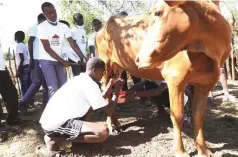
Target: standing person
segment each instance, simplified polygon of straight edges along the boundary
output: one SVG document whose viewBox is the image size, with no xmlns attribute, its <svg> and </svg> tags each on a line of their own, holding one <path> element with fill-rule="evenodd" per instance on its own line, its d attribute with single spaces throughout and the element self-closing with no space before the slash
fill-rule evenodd
<svg viewBox="0 0 238 157">
<path fill-rule="evenodd" d="M 86 32 L 84 28 L 84 20 L 82 14 L 78 13 L 77 13 L 73 15 L 73 21 L 74 25 L 75 25 L 71 31 L 72 33 L 72 38 L 76 41 L 76 45 L 77 44 L 84 55 L 86 58 Z M 74 75 L 75 76 L 79 75 L 80 72 L 85 72 L 85 67 L 74 65 L 71 66 L 72 70 L 72 71 Z M 68 60 L 71 61 L 72 63 L 72 60 Z"/>
<path fill-rule="evenodd" d="M 92 22 L 92 28 L 94 32 L 89 36 L 88 40 L 89 56 L 90 57 L 98 57 L 98 53 L 96 52 L 95 45 L 95 36 L 98 31 L 99 31 L 102 26 L 102 22 L 100 20 L 96 19 L 95 18 Z"/>
<path fill-rule="evenodd" d="M 46 2 L 42 4 L 41 8 L 47 20 L 38 25 L 38 36 L 42 43 L 45 50 L 40 56 L 40 66 L 42 69 L 48 88 L 49 98 L 67 81 L 67 76 L 65 71 L 64 70 L 64 66 L 66 67 L 70 66 L 70 62 L 66 61 L 59 56 L 62 52 L 62 44 L 64 39 L 67 38 L 68 41 L 73 50 L 77 53 L 81 60 L 87 60 L 77 45 L 74 41 L 71 36 L 71 32 L 70 30 L 65 24 L 58 22 L 57 17 L 57 13 L 55 8 L 54 5 L 48 2 Z"/>
<path fill-rule="evenodd" d="M 223 100 L 221 101 L 234 101 L 237 99 L 234 96 L 229 93 L 228 85 L 227 80 L 226 73 L 224 67 L 224 66 L 220 68 L 220 77 L 219 79 L 221 83 L 223 90 L 223 94 L 224 92 Z M 213 3 L 215 3 L 218 7 L 220 11 L 224 18 L 228 21 L 232 28 L 233 21 L 233 17 L 231 12 L 228 8 L 226 4 L 223 2 L 220 3 L 220 0 L 216 1 L 213 1 Z"/>
<path fill-rule="evenodd" d="M 75 64 L 79 64 L 77 65 L 71 65 L 72 71 L 74 76 L 76 76 L 80 74 L 80 72 L 84 72 L 85 70 L 85 66 L 80 65 L 81 61 L 77 54 L 74 51 L 70 46 L 66 38 L 63 42 L 62 47 L 62 52 L 61 56 L 67 60 L 68 60 L 72 63 Z M 70 28 L 70 24 L 66 21 L 62 20 L 58 21 L 65 24 Z M 73 41 L 76 43 L 76 40 Z M 81 48 L 80 49 L 81 51 Z"/>
<path fill-rule="evenodd" d="M 44 49 L 40 49 L 40 45 L 42 48 L 42 45 L 37 36 L 37 29 L 38 25 L 46 20 L 45 16 L 42 13 L 38 15 L 37 20 L 37 24 L 33 25 L 33 26 L 30 31 L 30 37 L 28 42 L 28 46 L 30 55 L 30 69 L 32 70 L 31 75 L 32 75 L 31 80 L 32 78 L 32 83 L 30 87 L 27 91 L 25 95 L 21 98 L 20 103 L 22 107 L 23 105 L 26 111 L 28 106 L 28 105 L 30 102 L 32 100 L 42 84 L 43 88 L 43 104 L 46 104 L 48 100 L 48 88 L 45 81 L 44 76 L 41 69 L 39 65 L 39 57 L 42 52 L 39 51 L 44 51 Z"/>
<path fill-rule="evenodd" d="M 6 68 L 3 53 L 1 47 L 1 38 L 0 41 L 0 93 L 5 103 L 8 114 L 6 121 L 8 125 L 11 125 L 16 124 L 20 122 L 20 120 L 18 117 L 18 94 L 16 89 Z M 5 126 L 1 124 L 1 117 L 2 119 L 3 115 L 0 115 L 0 130 L 4 130 Z M 2 112 L 0 112 L 0 114 L 2 114 Z M 1 103 L 0 106 L 1 108 Z"/>
<path fill-rule="evenodd" d="M 118 97 L 119 91 L 121 87 L 123 82 L 119 79 L 118 81 L 114 79 L 109 81 L 108 85 L 102 93 L 99 87 L 98 83 L 101 79 L 105 70 L 105 64 L 100 58 L 94 57 L 87 62 L 86 71 L 85 73 L 81 73 L 80 75 L 75 77 L 69 81 L 60 89 L 53 96 L 49 101 L 41 117 L 40 122 L 43 129 L 45 133 L 44 139 L 46 144 L 46 148 L 40 147 L 37 148 L 36 152 L 42 155 L 49 156 L 54 155 L 55 151 L 59 151 L 59 143 L 66 140 L 79 143 L 97 143 L 105 141 L 108 137 L 109 132 L 107 128 L 104 124 L 100 124 L 87 121 L 87 116 L 94 110 L 102 109 L 109 117 L 115 111 L 115 107 Z M 109 103 L 105 100 L 109 95 L 113 95 L 111 100 Z M 114 84 L 115 89 L 113 90 L 111 89 Z"/>
<path fill-rule="evenodd" d="M 21 86 L 21 97 L 23 97 L 27 91 L 31 84 L 30 72 L 29 63 L 29 58 L 30 60 L 28 48 L 24 43 L 25 35 L 26 34 L 22 31 L 17 31 L 15 34 L 15 40 L 17 44 L 15 54 L 16 52 L 16 67 L 17 65 L 16 73 L 16 77 L 19 77 Z"/>
</svg>

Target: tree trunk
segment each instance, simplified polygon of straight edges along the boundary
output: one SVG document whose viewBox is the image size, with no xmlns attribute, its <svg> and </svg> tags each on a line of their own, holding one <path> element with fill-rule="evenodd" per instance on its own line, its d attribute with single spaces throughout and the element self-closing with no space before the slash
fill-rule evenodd
<svg viewBox="0 0 238 157">
<path fill-rule="evenodd" d="M 232 50 L 231 48 L 231 72 L 233 82 L 235 79 L 235 64 L 234 61 L 235 63 L 234 53 L 233 49 L 234 51 L 233 46 L 231 43 Z"/>
</svg>

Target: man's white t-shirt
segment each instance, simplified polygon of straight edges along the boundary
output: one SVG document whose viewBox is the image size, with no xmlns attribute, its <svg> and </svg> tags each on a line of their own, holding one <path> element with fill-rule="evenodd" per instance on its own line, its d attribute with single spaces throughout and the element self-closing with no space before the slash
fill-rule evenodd
<svg viewBox="0 0 238 157">
<path fill-rule="evenodd" d="M 95 48 L 95 40 L 96 32 L 95 32 L 91 34 L 88 39 L 88 49 L 90 46 L 94 46 Z M 98 57 L 98 53 L 96 51 L 96 47 L 95 49 L 95 57 Z M 92 56 L 91 55 L 91 57 L 92 57 Z"/>
<path fill-rule="evenodd" d="M 40 55 L 43 53 L 44 54 L 46 53 L 42 44 L 42 43 L 38 37 L 38 24 L 34 24 L 36 25 L 33 25 L 30 31 L 30 34 L 28 34 L 32 37 L 36 37 L 35 38 L 33 45 L 33 59 L 39 60 L 40 59 Z"/>
<path fill-rule="evenodd" d="M 49 21 L 45 21 L 38 25 L 38 38 L 41 40 L 48 40 L 52 49 L 60 56 L 62 52 L 62 44 L 64 39 L 67 38 L 71 37 L 71 32 L 68 26 L 60 22 L 57 23 L 57 25 L 53 25 L 48 22 Z M 56 61 L 55 59 L 50 56 L 47 52 L 41 52 L 40 58 L 41 60 L 45 60 Z"/>
<path fill-rule="evenodd" d="M 44 129 L 48 131 L 53 131 L 60 127 L 62 125 L 68 120 L 70 119 L 83 117 L 89 110 L 91 108 L 94 110 L 101 108 L 106 106 L 108 103 L 103 97 L 99 87 L 97 83 L 94 81 L 92 79 L 89 75 L 85 73 L 81 73 L 80 75 L 75 77 L 62 86 L 52 97 L 49 101 L 41 117 L 40 122 L 43 128 Z"/>
<path fill-rule="evenodd" d="M 80 58 L 71 47 L 68 41 L 66 40 L 68 39 L 64 39 L 63 43 L 62 44 L 62 52 L 60 56 L 61 57 L 65 59 L 66 60 L 68 60 L 68 58 L 77 63 L 80 59 Z"/>
<path fill-rule="evenodd" d="M 75 41 L 76 39 L 76 42 L 79 47 L 81 51 L 84 55 L 86 58 L 86 32 L 84 28 L 84 26 L 76 26 L 71 30 L 72 36 L 72 37 Z"/>
<path fill-rule="evenodd" d="M 15 54 L 16 59 L 16 63 L 17 67 L 19 67 L 21 59 L 20 60 L 20 55 L 18 54 L 23 54 L 24 58 L 23 66 L 29 64 L 30 57 L 29 54 L 28 47 L 23 43 L 18 43 L 16 47 L 16 56 Z"/>
<path fill-rule="evenodd" d="M 1 41 L 1 37 L 0 40 L 0 71 L 5 71 L 5 61 L 2 49 Z"/>
</svg>

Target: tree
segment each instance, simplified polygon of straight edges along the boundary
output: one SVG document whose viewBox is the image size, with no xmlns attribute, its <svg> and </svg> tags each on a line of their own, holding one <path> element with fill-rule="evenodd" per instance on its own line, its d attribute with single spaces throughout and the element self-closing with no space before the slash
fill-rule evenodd
<svg viewBox="0 0 238 157">
<path fill-rule="evenodd" d="M 29 29 L 26 33 L 25 31 L 25 38 L 24 42 L 27 46 L 27 44 L 29 40 Z"/>
<path fill-rule="evenodd" d="M 229 58 L 227 59 L 226 64 L 226 68 L 227 74 L 229 79 L 235 80 L 235 58 L 237 58 L 236 55 L 235 45 L 236 43 L 234 41 L 236 35 L 235 31 L 236 33 L 237 28 L 236 24 L 238 19 L 237 18 L 237 11 L 236 6 L 237 2 L 233 1 L 221 1 L 220 6 L 220 8 L 221 12 L 226 19 L 227 19 L 231 26 L 233 30 L 233 40 L 231 54 Z"/>
<path fill-rule="evenodd" d="M 84 16 L 85 26 L 86 31 L 88 34 L 91 33 L 91 24 L 92 20 L 96 18 L 102 20 L 103 22 L 107 20 L 110 16 L 115 15 L 122 11 L 126 11 L 133 14 L 138 13 L 147 12 L 147 11 L 149 4 L 149 0 L 143 0 L 145 1 L 137 0 L 96 0 L 92 1 L 82 0 L 60 0 L 59 3 L 61 10 L 62 15 L 62 19 L 67 20 L 71 25 L 73 24 L 72 19 L 73 14 L 79 12 Z"/>
<path fill-rule="evenodd" d="M 101 16 L 98 16 L 102 13 L 101 12 L 100 10 L 96 8 L 92 8 L 87 1 L 81 0 L 82 1 L 74 0 L 60 0 L 59 3 L 61 10 L 62 15 L 62 19 L 63 19 L 69 22 L 72 27 L 73 23 L 73 15 L 78 12 L 82 14 L 84 18 L 84 25 L 87 33 L 91 33 L 91 23 L 93 19 L 97 18 L 101 20 L 102 20 Z"/>
</svg>

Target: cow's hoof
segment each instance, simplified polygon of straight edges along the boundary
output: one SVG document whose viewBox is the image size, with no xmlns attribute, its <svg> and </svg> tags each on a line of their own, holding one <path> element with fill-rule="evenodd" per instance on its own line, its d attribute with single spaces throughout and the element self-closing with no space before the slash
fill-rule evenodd
<svg viewBox="0 0 238 157">
<path fill-rule="evenodd" d="M 112 135 L 116 135 L 120 134 L 121 130 L 121 127 L 118 127 L 108 126 L 109 134 Z"/>
<path fill-rule="evenodd" d="M 213 153 L 208 149 L 205 149 L 207 150 L 203 153 L 198 153 L 198 157 L 214 157 Z"/>
<path fill-rule="evenodd" d="M 112 135 L 119 135 L 121 131 L 122 130 L 118 129 L 112 128 L 114 129 L 109 129 L 109 134 Z"/>
<path fill-rule="evenodd" d="M 176 152 L 175 157 L 190 157 L 187 153 L 183 152 L 184 153 L 177 153 Z"/>
</svg>

